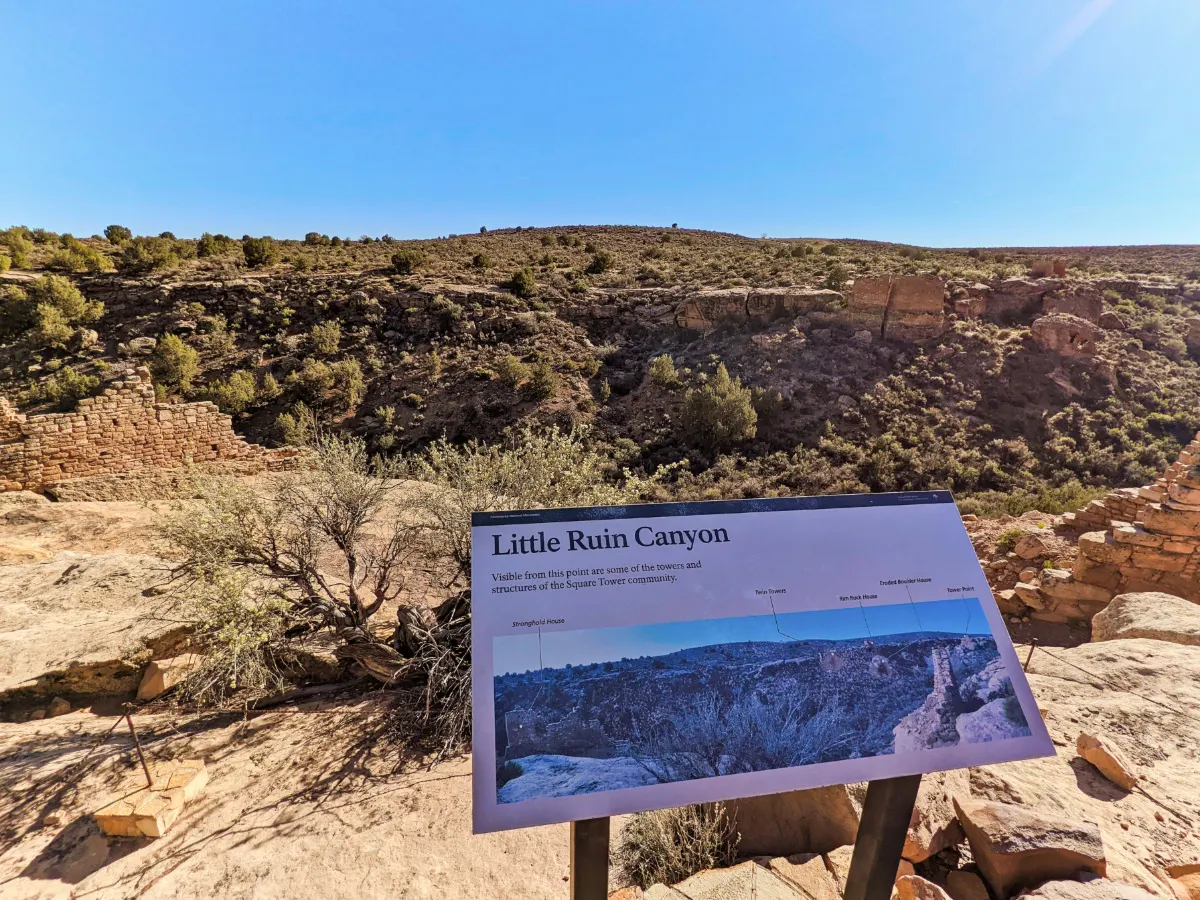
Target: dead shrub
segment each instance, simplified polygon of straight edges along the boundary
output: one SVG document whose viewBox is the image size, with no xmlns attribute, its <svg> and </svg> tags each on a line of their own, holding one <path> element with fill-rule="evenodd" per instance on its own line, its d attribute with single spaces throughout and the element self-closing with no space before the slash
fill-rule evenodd
<svg viewBox="0 0 1200 900">
<path fill-rule="evenodd" d="M 724 805 L 720 803 L 695 805 L 636 814 L 629 821 L 621 833 L 614 860 L 623 882 L 645 888 L 655 884 L 674 884 L 702 870 L 732 865 L 735 861 L 740 836 Z"/>
</svg>

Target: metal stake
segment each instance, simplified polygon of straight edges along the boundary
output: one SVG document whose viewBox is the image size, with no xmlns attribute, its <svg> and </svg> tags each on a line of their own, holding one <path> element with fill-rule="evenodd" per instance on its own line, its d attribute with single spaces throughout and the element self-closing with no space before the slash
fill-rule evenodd
<svg viewBox="0 0 1200 900">
<path fill-rule="evenodd" d="M 148 788 L 153 789 L 153 781 L 135 728 L 131 716 L 127 707 L 124 716 L 134 741 L 136 751 L 140 761 L 147 783 Z"/>
<path fill-rule="evenodd" d="M 1031 641 L 1029 652 L 1023 666 L 1023 671 L 1027 671 L 1032 656 L 1037 646 L 1037 639 L 1035 636 Z"/>
<path fill-rule="evenodd" d="M 894 883 L 922 775 L 918 774 L 869 782 L 844 893 L 844 900 L 889 900 Z"/>
<path fill-rule="evenodd" d="M 608 873 L 610 826 L 610 818 L 605 817 L 570 822 L 570 900 L 608 900 Z"/>
</svg>

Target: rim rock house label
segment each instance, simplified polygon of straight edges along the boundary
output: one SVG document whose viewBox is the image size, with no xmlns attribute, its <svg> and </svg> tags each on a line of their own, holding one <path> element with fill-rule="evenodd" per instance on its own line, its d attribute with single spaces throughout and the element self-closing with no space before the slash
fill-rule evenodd
<svg viewBox="0 0 1200 900">
<path fill-rule="evenodd" d="M 952 497 L 947 491 L 476 513 L 472 525 L 473 816 L 476 833 L 1052 755 L 1053 748 Z"/>
</svg>

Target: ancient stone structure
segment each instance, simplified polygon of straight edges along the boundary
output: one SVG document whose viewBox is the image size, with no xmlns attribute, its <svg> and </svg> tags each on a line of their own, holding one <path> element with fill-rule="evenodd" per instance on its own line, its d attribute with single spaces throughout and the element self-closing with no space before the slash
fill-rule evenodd
<svg viewBox="0 0 1200 900">
<path fill-rule="evenodd" d="M 1074 315 L 1063 313 L 1053 313 L 1039 318 L 1032 323 L 1031 330 L 1034 342 L 1045 349 L 1053 351 L 1068 357 L 1089 357 L 1095 355 L 1100 332 L 1096 327 L 1086 320 Z"/>
<path fill-rule="evenodd" d="M 846 314 L 848 323 L 868 330 L 884 339 L 917 341 L 936 337 L 945 330 L 945 284 L 941 279 L 931 276 L 886 276 L 875 278 L 856 278 Z"/>
<path fill-rule="evenodd" d="M 1102 295 L 1098 291 L 1081 289 L 1072 291 L 1066 292 L 1055 291 L 1048 293 L 1043 299 L 1043 310 L 1045 314 L 1059 313 L 1072 315 L 1098 324 L 1104 311 Z"/>
<path fill-rule="evenodd" d="M 577 711 L 573 711 L 561 720 L 547 723 L 535 710 L 514 710 L 505 714 L 506 759 L 516 759 L 526 756 L 540 754 L 560 754 L 576 756 L 602 757 L 608 755 L 606 751 L 598 748 L 611 747 L 611 743 L 597 719 L 584 720 Z"/>
<path fill-rule="evenodd" d="M 248 472 L 272 470 L 292 466 L 300 451 L 290 448 L 271 450 L 244 441 L 233 432 L 231 417 L 223 414 L 210 402 L 175 404 L 157 403 L 148 368 L 140 367 L 124 381 L 115 381 L 101 396 L 81 399 L 73 412 L 28 416 L 18 413 L 0 397 L 0 491 L 41 490 L 65 480 L 146 470 L 168 469 L 220 461 L 240 461 Z"/>
<path fill-rule="evenodd" d="M 676 325 L 693 330 L 706 330 L 722 323 L 747 323 L 765 324 L 778 318 L 816 312 L 831 312 L 840 308 L 844 302 L 843 295 L 836 291 L 825 289 L 797 288 L 793 289 L 779 288 L 750 291 L 745 289 L 706 290 L 694 293 L 677 306 L 675 313 Z"/>
<path fill-rule="evenodd" d="M 1106 607 L 1114 596 L 1131 592 L 1160 591 L 1200 604 L 1200 433 L 1154 484 L 1142 488 L 1114 491 L 1077 512 L 1063 515 L 1063 525 L 1085 530 L 1078 542 L 1078 554 L 1072 570 L 1046 568 L 1010 590 L 999 591 L 997 599 L 1006 611 L 1050 622 L 1088 621 Z"/>
</svg>

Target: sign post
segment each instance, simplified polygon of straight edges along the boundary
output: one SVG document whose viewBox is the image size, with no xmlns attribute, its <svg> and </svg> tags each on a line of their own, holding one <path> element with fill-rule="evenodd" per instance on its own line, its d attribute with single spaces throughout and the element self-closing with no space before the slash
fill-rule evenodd
<svg viewBox="0 0 1200 900">
<path fill-rule="evenodd" d="M 922 773 L 1053 755 L 1054 749 L 954 501 L 948 492 L 906 493 L 475 513 L 472 520 L 473 819 L 476 833 L 570 821 L 572 900 L 605 896 L 610 816 L 860 781 L 870 781 L 847 888 L 848 900 L 887 900 Z"/>
<path fill-rule="evenodd" d="M 610 835 L 610 819 L 605 817 L 570 822 L 570 900 L 608 900 L 608 874 Z"/>
<path fill-rule="evenodd" d="M 889 900 L 900 862 L 909 824 L 922 776 L 914 775 L 869 782 L 853 852 L 843 900 Z"/>
</svg>

